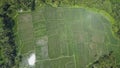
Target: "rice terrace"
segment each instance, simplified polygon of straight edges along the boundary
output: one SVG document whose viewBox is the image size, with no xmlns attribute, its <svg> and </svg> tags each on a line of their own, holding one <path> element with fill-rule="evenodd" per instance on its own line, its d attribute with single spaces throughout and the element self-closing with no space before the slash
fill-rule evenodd
<svg viewBox="0 0 120 68">
<path fill-rule="evenodd" d="M 118 19 L 120 15 L 112 15 L 118 12 L 114 12 L 112 7 L 108 8 L 110 6 L 114 6 L 113 1 L 114 3 L 118 2 L 120 5 L 120 1 L 105 0 L 105 2 L 101 0 L 97 1 L 93 0 L 88 3 L 89 1 L 87 0 L 84 1 L 80 0 L 81 1 L 75 0 L 74 2 L 69 0 L 57 1 L 53 2 L 52 0 L 49 1 L 45 0 L 39 0 L 41 1 L 36 0 L 33 0 L 29 3 L 33 6 L 35 1 L 36 6 L 32 7 L 32 8 L 28 6 L 24 7 L 22 6 L 22 2 L 21 2 L 19 11 L 17 10 L 16 14 L 11 18 L 9 19 L 15 19 L 15 24 L 12 28 L 15 41 L 14 40 L 16 53 L 14 59 L 10 60 L 10 59 L 6 57 L 4 59 L 4 52 L 5 47 L 1 46 L 0 49 L 1 49 L 0 62 L 0 68 L 120 68 L 120 27 L 119 29 L 120 24 Z M 3 17 L 6 21 L 6 17 L 11 17 L 8 12 L 5 14 L 9 16 L 2 16 L 2 11 L 0 15 L 1 16 L 0 21 L 1 22 Z M 3 28 L 4 34 L 5 30 L 2 24 L 0 23 L 0 28 Z M 100 5 L 97 3 L 100 3 L 103 2 L 104 8 L 103 6 L 99 7 Z M 9 64 L 11 63 L 15 63 L 13 65 Z M 11 51 L 10 54 L 14 54 Z M 9 62 L 5 61 L 9 59 Z M 27 5 L 26 3 L 24 6 Z M 12 62 L 10 61 L 15 60 Z M 97 6 L 96 3 L 98 4 Z M 117 11 L 119 12 L 120 10 Z M 3 11 L 6 12 L 8 11 Z M 1 42 L 0 45 L 2 44 Z"/>
</svg>

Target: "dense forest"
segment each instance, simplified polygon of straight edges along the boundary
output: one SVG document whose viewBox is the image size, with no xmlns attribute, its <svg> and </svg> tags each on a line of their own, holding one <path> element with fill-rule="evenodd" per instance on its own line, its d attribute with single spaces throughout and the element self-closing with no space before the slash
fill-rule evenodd
<svg viewBox="0 0 120 68">
<path fill-rule="evenodd" d="M 15 43 L 15 37 L 13 27 L 14 29 L 15 22 L 11 16 L 8 15 L 12 13 L 12 9 L 9 9 L 11 5 L 7 3 L 6 2 L 3 6 L 2 11 L 0 15 L 1 19 L 1 22 L 0 23 L 3 25 L 1 27 L 2 31 L 0 33 L 1 33 L 0 36 L 0 47 L 1 51 L 0 58 L 1 62 L 0 60 L 0 67 L 3 68 L 10 68 L 16 65 L 16 59 L 15 61 L 17 54 L 17 45 Z"/>
<path fill-rule="evenodd" d="M 74 5 L 80 6 L 84 6 L 92 8 L 95 8 L 106 11 L 108 13 L 115 19 L 115 24 L 114 22 L 112 29 L 113 27 L 113 31 L 116 37 L 120 39 L 120 6 L 119 8 L 120 4 L 120 0 L 90 0 L 92 1 L 86 0 L 0 0 L 0 68 L 18 68 L 19 64 L 20 61 L 22 56 L 20 55 L 18 55 L 18 46 L 15 42 L 15 28 L 14 30 L 16 23 L 15 18 L 13 18 L 18 12 L 18 11 L 22 9 L 24 11 L 34 11 L 35 9 L 36 7 L 36 9 L 40 6 L 48 5 L 52 5 L 54 7 L 71 6 L 76 6 Z"/>
<path fill-rule="evenodd" d="M 21 60 L 22 56 L 19 54 L 18 53 L 18 45 L 16 44 L 15 37 L 16 37 L 15 32 L 16 31 L 15 28 L 16 23 L 15 23 L 16 21 L 14 17 L 17 13 L 18 10 L 23 9 L 25 11 L 29 10 L 33 10 L 36 8 L 30 6 L 35 6 L 35 1 L 33 0 L 0 0 L 0 8 L 1 6 L 0 11 L 0 68 L 17 68 L 19 67 L 19 63 Z"/>
</svg>

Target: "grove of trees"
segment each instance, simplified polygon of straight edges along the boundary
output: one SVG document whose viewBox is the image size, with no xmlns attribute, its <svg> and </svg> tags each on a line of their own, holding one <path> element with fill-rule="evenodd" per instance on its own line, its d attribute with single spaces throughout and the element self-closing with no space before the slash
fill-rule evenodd
<svg viewBox="0 0 120 68">
<path fill-rule="evenodd" d="M 16 66 L 18 66 L 16 62 L 18 59 L 16 59 L 18 55 L 17 54 L 17 46 L 15 42 L 15 38 L 14 29 L 15 23 L 14 19 L 10 16 L 8 15 L 12 13 L 13 12 L 9 12 L 13 10 L 9 9 L 11 6 L 9 3 L 4 3 L 2 9 L 1 8 L 0 18 L 1 22 L 0 20 L 0 26 L 1 24 L 0 29 L 1 29 L 0 32 L 0 68 L 12 68 Z"/>
</svg>

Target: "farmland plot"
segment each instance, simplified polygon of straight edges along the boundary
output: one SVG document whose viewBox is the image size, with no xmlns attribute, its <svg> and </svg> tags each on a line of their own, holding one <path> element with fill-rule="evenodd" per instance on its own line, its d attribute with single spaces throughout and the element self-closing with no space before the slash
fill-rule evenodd
<svg viewBox="0 0 120 68">
<path fill-rule="evenodd" d="M 119 43 L 113 36 L 111 30 L 111 26 L 110 21 L 109 21 L 103 16 L 98 13 L 88 10 L 81 8 L 54 8 L 48 7 L 42 10 L 44 10 L 44 13 L 40 13 L 43 14 L 45 19 L 44 24 L 46 24 L 46 31 L 47 43 L 47 47 L 44 45 L 48 50 L 44 53 L 47 53 L 47 58 L 41 58 L 40 59 L 40 55 L 37 55 L 37 57 L 39 57 L 38 61 L 36 63 L 36 67 L 39 68 L 39 67 L 42 68 L 84 68 L 90 63 L 97 59 L 98 57 L 108 53 L 112 50 L 114 51 L 115 49 L 113 48 L 118 48 Z M 65 59 L 69 59 L 71 57 L 70 61 L 65 62 Z M 40 19 L 36 21 L 42 21 L 41 17 Z M 65 63 L 65 65 L 69 64 L 70 62 L 70 65 L 66 66 L 64 66 Z M 35 25 L 34 29 L 38 28 Z M 38 31 L 38 33 L 42 33 L 43 32 Z M 40 51 L 36 53 L 40 53 L 39 54 L 43 51 L 40 52 Z M 58 61 L 58 58 L 62 58 L 60 59 Z M 43 22 L 39 22 L 39 24 L 41 23 Z M 39 17 L 40 15 L 40 14 L 38 15 Z M 41 49 L 42 51 L 42 46 Z M 61 60 L 64 59 L 63 61 Z M 113 46 L 115 47 L 112 47 Z M 61 67 L 62 66 L 64 67 Z"/>
<path fill-rule="evenodd" d="M 27 40 L 29 43 L 31 39 L 28 38 L 32 38 L 32 43 L 34 39 L 34 43 L 32 44 L 30 44 L 33 49 L 35 46 L 36 59 L 36 63 L 35 67 L 38 68 L 86 68 L 87 65 L 95 60 L 101 56 L 110 52 L 108 51 L 113 51 L 113 52 L 118 59 L 119 57 L 119 52 L 120 52 L 119 48 L 120 48 L 119 44 L 120 44 L 118 40 L 114 37 L 111 30 L 112 28 L 110 21 L 100 14 L 94 11 L 82 8 L 59 8 L 45 7 L 35 11 L 30 14 L 29 14 L 32 19 L 29 18 L 29 22 L 27 26 L 31 23 L 32 28 L 26 27 L 25 27 L 24 31 L 26 30 L 27 31 L 25 32 L 21 32 L 26 37 L 20 37 L 22 38 L 26 38 L 30 40 Z M 26 43 L 25 39 L 22 39 L 23 43 Z M 26 32 L 31 32 L 30 33 L 31 36 L 27 35 L 28 34 Z M 26 49 L 22 51 L 30 51 Z M 27 22 L 23 20 L 22 22 L 24 23 Z M 29 48 L 26 46 L 22 49 L 27 48 Z"/>
<path fill-rule="evenodd" d="M 33 31 L 32 17 L 31 13 L 21 13 L 18 17 L 18 29 L 17 27 L 18 32 L 19 46 L 20 53 L 19 51 L 19 53 L 23 55 L 23 59 L 21 65 L 20 63 L 20 68 L 27 67 L 29 67 L 28 62 L 28 58 L 31 54 L 35 52 L 34 50 L 35 50 L 34 38 Z"/>
</svg>

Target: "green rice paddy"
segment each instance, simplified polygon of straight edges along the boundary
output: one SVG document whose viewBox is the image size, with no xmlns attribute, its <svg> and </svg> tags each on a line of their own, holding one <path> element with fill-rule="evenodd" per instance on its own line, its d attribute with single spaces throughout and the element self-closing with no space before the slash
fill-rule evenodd
<svg viewBox="0 0 120 68">
<path fill-rule="evenodd" d="M 45 7 L 47 8 L 42 8 L 35 11 L 31 13 L 26 13 L 28 14 L 21 13 L 18 17 L 18 27 L 20 43 L 21 53 L 25 55 L 27 54 L 35 51 L 36 55 L 36 63 L 35 67 L 38 68 L 86 68 L 88 64 L 92 63 L 95 60 L 101 56 L 105 54 L 109 53 L 109 51 L 113 51 L 113 52 L 118 59 L 120 55 L 119 52 L 120 44 L 118 40 L 114 37 L 111 30 L 112 30 L 112 26 L 109 20 L 105 17 L 99 13 L 94 11 L 82 8 L 71 8 L 59 7 L 61 8 Z"/>
</svg>

